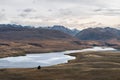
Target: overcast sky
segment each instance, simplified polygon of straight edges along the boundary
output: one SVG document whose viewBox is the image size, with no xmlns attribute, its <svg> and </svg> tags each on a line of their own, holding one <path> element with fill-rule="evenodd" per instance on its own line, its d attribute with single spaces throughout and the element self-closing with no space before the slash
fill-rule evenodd
<svg viewBox="0 0 120 80">
<path fill-rule="evenodd" d="M 47 26 L 58 25 L 62 25 L 66 26 L 70 28 L 76 28 L 81 29 L 93 26 L 93 27 L 98 26 L 109 26 L 120 27 L 120 0 L 0 0 L 0 23 L 3 24 L 9 23 L 16 24 L 28 25 L 37 26 Z"/>
</svg>

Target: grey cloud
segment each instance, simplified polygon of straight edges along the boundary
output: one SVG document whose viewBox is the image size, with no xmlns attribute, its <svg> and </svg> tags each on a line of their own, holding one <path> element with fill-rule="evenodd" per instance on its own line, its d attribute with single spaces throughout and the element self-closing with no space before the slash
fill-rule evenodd
<svg viewBox="0 0 120 80">
<path fill-rule="evenodd" d="M 36 10 L 35 9 L 27 8 L 28 9 L 24 9 L 23 12 L 29 13 L 30 12 L 36 12 Z"/>
<path fill-rule="evenodd" d="M 63 4 L 72 4 L 70 5 L 74 4 L 72 5 L 85 6 L 89 6 L 89 9 L 91 6 L 100 7 L 108 7 L 108 4 L 105 3 L 108 2 L 109 4 L 109 0 L 104 1 L 106 0 L 44 0 L 44 2 L 49 3 Z M 43 3 L 43 0 L 34 0 L 37 2 L 41 2 L 42 1 Z"/>
<path fill-rule="evenodd" d="M 97 12 L 98 14 L 107 15 L 120 15 L 120 9 L 109 9 L 103 8 L 105 9 L 97 9 L 93 10 L 93 12 Z"/>
<path fill-rule="evenodd" d="M 59 9 L 59 10 L 60 15 L 69 16 L 67 15 L 72 15 L 72 11 L 68 9 Z"/>
<path fill-rule="evenodd" d="M 25 17 L 29 14 L 23 13 L 22 13 L 17 16 L 24 17 Z"/>
<path fill-rule="evenodd" d="M 5 9 L 1 9 L 2 12 L 5 12 Z"/>
<path fill-rule="evenodd" d="M 74 21 L 78 21 L 78 24 L 77 26 L 79 26 L 79 24 L 90 21 L 95 21 L 91 19 L 95 19 L 96 22 L 103 21 L 102 23 L 110 24 L 106 21 L 109 19 L 104 18 L 106 16 L 113 15 L 109 17 L 113 17 L 110 19 L 115 19 L 117 20 L 113 21 L 114 24 L 119 23 L 120 20 L 118 19 L 120 15 L 120 9 L 119 0 L 0 0 L 0 11 L 4 13 L 0 13 L 0 18 L 6 22 L 5 17 L 10 21 L 10 20 L 17 21 L 17 22 L 24 21 L 29 20 L 27 21 L 29 22 L 25 22 L 22 24 L 31 24 L 29 21 L 30 20 L 33 19 L 34 21 L 32 24 L 44 24 L 48 25 L 50 24 L 61 23 L 67 25 L 76 25 L 77 23 Z M 43 21 L 39 23 L 39 19 L 42 19 Z M 99 21 L 99 17 L 97 16 L 101 16 Z M 12 18 L 15 17 L 16 17 L 16 19 Z M 70 20 L 64 20 L 66 19 L 68 19 Z M 101 20 L 102 18 L 103 17 L 103 20 Z M 74 20 L 71 20 L 69 19 L 73 19 Z M 95 24 L 94 22 L 93 24 Z M 95 17 L 97 18 L 94 18 Z M 111 21 L 110 22 L 111 24 Z"/>
<path fill-rule="evenodd" d="M 99 12 L 103 10 L 101 9 L 97 9 L 93 10 L 95 12 Z"/>
<path fill-rule="evenodd" d="M 29 8 L 22 10 L 22 11 L 18 16 L 22 17 L 26 17 L 30 15 L 31 13 L 36 12 L 36 10 L 31 8 Z"/>
<path fill-rule="evenodd" d="M 48 9 L 49 13 L 50 12 L 54 11 L 52 9 Z"/>
<path fill-rule="evenodd" d="M 4 13 L 0 12 L 0 21 L 2 21 L 6 20 L 6 15 Z"/>
<path fill-rule="evenodd" d="M 92 15 L 96 14 L 93 12 L 98 12 L 102 11 L 101 9 L 104 8 L 108 8 L 112 5 L 110 5 L 113 0 L 34 0 L 31 2 L 36 3 L 34 4 L 41 6 L 39 7 L 44 9 L 40 9 L 44 11 L 46 8 L 49 13 L 48 12 L 48 16 L 50 14 L 62 16 L 67 16 L 71 15 L 76 16 L 91 15 Z M 26 9 L 25 12 L 32 12 L 32 10 L 30 9 Z M 94 9 L 95 9 L 97 10 L 91 11 Z M 118 0 L 116 0 L 117 3 Z M 99 9 L 96 8 L 101 8 Z M 46 11 L 45 14 L 47 13 Z"/>
<path fill-rule="evenodd" d="M 94 11 L 96 12 L 107 11 L 113 12 L 116 11 L 120 11 L 120 9 L 95 9 Z"/>
</svg>

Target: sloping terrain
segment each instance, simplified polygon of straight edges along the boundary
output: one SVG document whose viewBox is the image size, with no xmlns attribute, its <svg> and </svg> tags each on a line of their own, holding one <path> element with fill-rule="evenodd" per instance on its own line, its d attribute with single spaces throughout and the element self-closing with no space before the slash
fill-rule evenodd
<svg viewBox="0 0 120 80">
<path fill-rule="evenodd" d="M 107 27 L 105 28 L 91 28 L 85 29 L 81 31 L 77 34 L 76 33 L 76 37 L 82 40 L 103 40 L 116 39 L 120 39 L 120 30 L 118 30 L 114 28 L 111 28 Z"/>
<path fill-rule="evenodd" d="M 86 47 L 79 44 L 78 43 L 81 42 L 79 40 L 74 37 L 70 35 L 57 30 L 52 30 L 40 28 L 36 28 L 28 26 L 14 25 L 7 24 L 9 25 L 2 24 L 4 25 L 0 25 L 0 57 L 16 56 L 25 55 L 27 53 L 37 53 L 59 51 L 74 49 L 80 49 Z M 79 42 L 77 43 L 75 42 Z"/>
<path fill-rule="evenodd" d="M 7 24 L 6 25 L 4 24 L 2 25 L 1 23 L 0 28 L 0 57 L 16 56 L 25 55 L 27 53 L 35 53 L 50 52 L 61 51 L 74 49 L 80 49 L 88 47 L 97 46 L 107 46 L 117 48 L 119 49 L 120 47 L 120 41 L 118 39 L 102 40 L 91 40 L 91 39 L 93 35 L 88 36 L 84 35 L 81 36 L 85 37 L 86 37 L 90 39 L 90 40 L 80 40 L 68 34 L 57 30 L 53 30 L 41 28 L 36 28 L 28 26 L 15 25 Z M 109 28 L 105 28 L 105 32 L 106 30 L 110 32 L 111 31 L 115 33 L 115 34 L 119 33 L 119 30 L 116 31 L 116 29 Z M 88 31 L 85 30 L 85 32 L 88 32 L 88 35 L 90 31 L 95 32 L 95 31 L 99 32 L 99 28 L 94 29 L 96 30 L 92 29 L 87 29 Z M 104 33 L 101 33 L 101 37 L 102 35 Z M 103 27 L 102 30 L 104 31 Z M 93 34 L 97 35 L 96 33 Z M 83 32 L 84 34 L 84 29 Z M 106 36 L 109 37 L 111 36 Z M 103 37 L 105 37 L 104 35 Z M 115 35 L 114 37 L 116 37 Z M 79 37 L 81 38 L 83 37 Z"/>
<path fill-rule="evenodd" d="M 23 40 L 36 39 L 34 40 L 39 39 L 39 40 L 44 39 L 75 39 L 73 37 L 68 34 L 64 33 L 60 31 L 55 30 L 51 30 L 47 29 L 39 28 L 28 27 L 16 25 L 0 25 L 0 39 L 5 40 Z"/>
<path fill-rule="evenodd" d="M 120 53 L 118 52 L 81 52 L 83 53 L 79 53 L 71 54 L 69 55 L 76 56 L 76 59 L 74 60 L 69 61 L 69 63 L 63 64 L 58 65 L 49 67 L 45 67 L 40 70 L 36 69 L 38 68 L 26 69 L 0 69 L 0 79 L 5 80 L 120 80 Z"/>
</svg>

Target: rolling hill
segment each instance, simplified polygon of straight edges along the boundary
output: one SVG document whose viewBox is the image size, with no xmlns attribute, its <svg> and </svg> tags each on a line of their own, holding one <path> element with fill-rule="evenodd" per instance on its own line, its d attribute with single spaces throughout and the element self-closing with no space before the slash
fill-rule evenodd
<svg viewBox="0 0 120 80">
<path fill-rule="evenodd" d="M 116 39 L 120 39 L 120 30 L 118 30 L 114 28 L 107 27 L 105 28 L 91 28 L 85 29 L 81 31 L 77 34 L 76 33 L 76 37 L 80 39 L 81 40 L 105 40 Z"/>
</svg>

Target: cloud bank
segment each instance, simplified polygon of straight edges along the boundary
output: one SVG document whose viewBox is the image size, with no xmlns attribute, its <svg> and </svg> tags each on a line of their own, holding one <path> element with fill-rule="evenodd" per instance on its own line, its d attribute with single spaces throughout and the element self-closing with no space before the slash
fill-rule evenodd
<svg viewBox="0 0 120 80">
<path fill-rule="evenodd" d="M 48 26 L 60 24 L 61 25 L 67 26 L 71 28 L 75 28 L 82 29 L 88 27 L 95 26 L 93 27 L 100 26 L 113 26 L 117 28 L 120 23 L 120 4 L 119 6 L 120 1 L 118 0 L 0 0 L 0 23 L 12 23 L 25 25 L 42 26 Z M 91 24 L 88 24 L 89 23 Z"/>
</svg>

